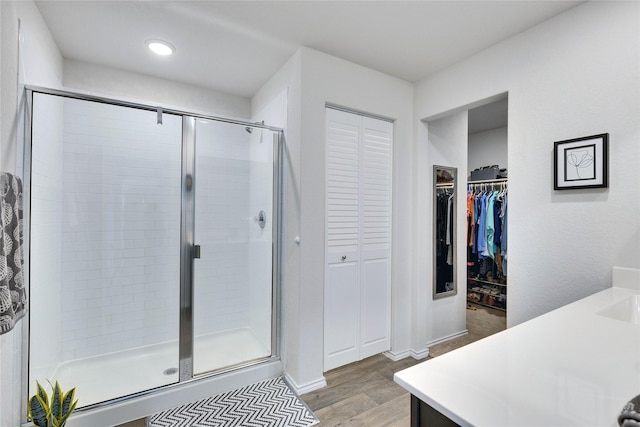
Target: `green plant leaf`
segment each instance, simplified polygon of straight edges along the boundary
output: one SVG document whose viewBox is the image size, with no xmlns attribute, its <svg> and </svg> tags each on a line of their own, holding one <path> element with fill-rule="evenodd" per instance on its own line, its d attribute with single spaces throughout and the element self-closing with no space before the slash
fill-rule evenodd
<svg viewBox="0 0 640 427">
<path fill-rule="evenodd" d="M 28 403 L 28 416 L 34 424 L 39 427 L 48 427 L 48 421 L 49 409 L 46 403 L 39 394 L 35 394 L 37 395 L 32 396 Z M 46 392 L 45 395 L 46 398 Z"/>
<path fill-rule="evenodd" d="M 74 402 L 75 394 L 75 388 L 70 389 L 72 390 L 67 391 L 63 397 L 61 407 L 61 416 L 68 416 L 75 408 L 77 401 Z"/>
<path fill-rule="evenodd" d="M 68 419 L 76 408 L 78 402 L 75 398 L 75 387 L 64 393 L 58 381 L 53 384 L 47 380 L 52 389 L 51 401 L 49 405 L 49 398 L 47 393 L 41 385 L 36 380 L 37 390 L 35 395 L 31 397 L 28 403 L 28 417 L 37 427 L 64 427 Z"/>
<path fill-rule="evenodd" d="M 57 420 L 61 418 L 62 414 L 62 400 L 63 394 L 60 386 L 57 380 L 55 384 L 56 385 L 52 386 L 53 392 L 51 398 L 51 402 L 50 406 L 51 410 L 51 414 L 53 418 Z"/>
<path fill-rule="evenodd" d="M 49 408 L 47 407 L 49 406 L 48 399 L 48 395 L 45 389 L 40 385 L 38 381 L 36 381 L 37 390 L 36 393 L 41 398 L 44 403 L 45 407 Z"/>
<path fill-rule="evenodd" d="M 71 415 L 75 409 L 77 404 L 77 400 L 70 406 L 69 411 L 65 413 L 59 421 L 58 427 L 64 427 L 66 423 L 66 422 Z M 76 389 L 72 389 L 72 391 L 74 390 Z"/>
</svg>

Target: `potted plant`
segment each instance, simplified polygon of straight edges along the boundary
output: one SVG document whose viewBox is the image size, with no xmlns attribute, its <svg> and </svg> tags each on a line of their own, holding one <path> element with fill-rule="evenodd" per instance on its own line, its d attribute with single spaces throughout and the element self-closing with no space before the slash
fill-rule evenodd
<svg viewBox="0 0 640 427">
<path fill-rule="evenodd" d="M 28 417 L 37 427 L 64 427 L 69 417 L 75 409 L 78 401 L 74 400 L 75 396 L 75 387 L 65 393 L 64 394 L 57 380 L 54 386 L 50 384 L 52 388 L 52 394 L 50 402 L 47 393 L 41 385 L 36 381 L 37 389 L 36 394 L 29 399 L 28 406 Z"/>
</svg>

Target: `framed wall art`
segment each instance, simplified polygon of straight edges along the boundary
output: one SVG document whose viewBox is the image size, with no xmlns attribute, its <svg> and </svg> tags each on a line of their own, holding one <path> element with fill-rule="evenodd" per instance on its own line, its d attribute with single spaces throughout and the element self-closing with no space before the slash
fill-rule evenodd
<svg viewBox="0 0 640 427">
<path fill-rule="evenodd" d="M 605 133 L 596 135 L 554 142 L 554 190 L 593 188 L 606 188 L 608 184 L 608 143 L 609 135 Z"/>
</svg>

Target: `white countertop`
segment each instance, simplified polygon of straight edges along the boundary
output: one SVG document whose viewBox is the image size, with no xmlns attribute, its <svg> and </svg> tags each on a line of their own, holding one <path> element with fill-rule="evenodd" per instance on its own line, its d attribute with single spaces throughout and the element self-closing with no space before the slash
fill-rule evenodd
<svg viewBox="0 0 640 427">
<path fill-rule="evenodd" d="M 631 296 L 640 294 L 639 290 L 613 287 L 481 340 L 399 372 L 394 375 L 395 381 L 411 393 L 461 426 L 583 426 L 617 426 L 617 418 L 626 402 L 640 393 L 640 324 L 606 317 L 597 313 L 608 307 Z"/>
</svg>

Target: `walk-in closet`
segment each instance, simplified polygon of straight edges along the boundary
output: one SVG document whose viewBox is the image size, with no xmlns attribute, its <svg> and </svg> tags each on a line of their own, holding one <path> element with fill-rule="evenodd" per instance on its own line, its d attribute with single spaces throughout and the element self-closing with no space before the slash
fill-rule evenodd
<svg viewBox="0 0 640 427">
<path fill-rule="evenodd" d="M 467 279 L 467 324 L 469 328 L 485 330 L 488 335 L 506 327 L 506 313 L 508 305 L 508 174 L 507 155 L 508 144 L 507 135 L 508 101 L 506 97 L 501 100 L 468 110 L 468 168 L 466 210 Z"/>
</svg>

